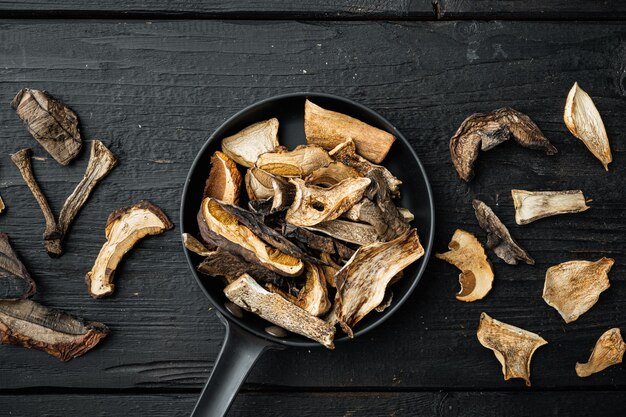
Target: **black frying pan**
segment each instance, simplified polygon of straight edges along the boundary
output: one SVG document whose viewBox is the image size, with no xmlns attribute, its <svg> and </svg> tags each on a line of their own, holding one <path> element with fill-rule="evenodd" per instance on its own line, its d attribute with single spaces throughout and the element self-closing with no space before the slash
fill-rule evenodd
<svg viewBox="0 0 626 417">
<path fill-rule="evenodd" d="M 220 126 L 205 143 L 192 164 L 183 190 L 181 209 L 181 232 L 197 236 L 198 230 L 196 215 L 201 203 L 204 185 L 210 170 L 210 157 L 220 146 L 222 139 L 256 122 L 275 117 L 280 121 L 279 142 L 291 149 L 305 142 L 303 122 L 305 98 L 309 99 L 325 108 L 347 114 L 393 134 L 397 139 L 383 164 L 402 181 L 400 205 L 409 209 L 416 215 L 412 224 L 416 227 L 426 254 L 405 270 L 404 278 L 394 285 L 394 297 L 392 305 L 382 313 L 372 312 L 357 324 L 354 330 L 354 337 L 362 335 L 381 324 L 405 302 L 417 284 L 425 269 L 431 250 L 434 233 L 434 208 L 432 195 L 425 171 L 416 154 L 404 136 L 379 114 L 353 101 L 333 95 L 312 93 L 296 93 L 277 96 L 256 103 L 239 112 Z M 237 318 L 224 308 L 224 304 L 227 300 L 223 293 L 224 282 L 200 274 L 195 270 L 201 258 L 192 252 L 184 250 L 194 276 L 205 294 L 218 311 L 218 315 L 226 329 L 225 340 L 210 377 L 192 414 L 195 417 L 218 417 L 226 414 L 240 386 L 256 361 L 265 350 L 289 346 L 310 348 L 322 346 L 294 333 L 280 339 L 270 335 L 263 330 L 270 324 L 251 313 L 244 313 L 243 319 Z M 347 336 L 338 331 L 336 342 L 348 340 Z"/>
</svg>

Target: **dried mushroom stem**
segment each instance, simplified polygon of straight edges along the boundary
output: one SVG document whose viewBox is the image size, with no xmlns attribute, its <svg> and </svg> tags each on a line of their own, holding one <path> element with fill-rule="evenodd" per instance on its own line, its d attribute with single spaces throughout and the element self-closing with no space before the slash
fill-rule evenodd
<svg viewBox="0 0 626 417">
<path fill-rule="evenodd" d="M 575 82 L 567 97 L 564 112 L 564 121 L 569 131 L 576 137 L 581 140 L 592 154 L 603 164 L 604 168 L 608 171 L 608 164 L 612 162 L 612 156 L 608 138 L 603 122 L 599 113 L 590 96 Z"/>
<path fill-rule="evenodd" d="M 78 119 L 75 113 L 61 102 L 55 99 L 46 92 L 29 89 L 21 89 L 12 101 L 11 105 L 19 116 L 27 125 L 29 131 L 33 136 L 57 162 L 66 166 L 80 151 L 82 145 L 80 133 L 78 127 Z"/>
<path fill-rule="evenodd" d="M 456 297 L 459 301 L 472 302 L 483 298 L 491 291 L 494 274 L 490 263 L 480 242 L 471 233 L 457 228 L 448 246 L 450 251 L 435 255 L 436 257 L 445 261 L 455 266 L 461 270 L 461 274 L 459 274 L 459 281 L 461 288 Z"/>
<path fill-rule="evenodd" d="M 60 256 L 62 252 L 61 242 L 62 238 L 62 232 L 58 226 L 55 218 L 45 196 L 39 186 L 35 178 L 32 170 L 31 159 L 32 151 L 28 148 L 19 151 L 11 155 L 12 160 L 19 170 L 24 180 L 41 208 L 46 223 L 46 227 L 43 235 L 45 251 L 52 257 Z"/>
<path fill-rule="evenodd" d="M 28 298 L 36 292 L 36 284 L 13 249 L 9 241 L 9 236 L 4 233 L 0 233 L 0 300 L 15 300 Z"/>
<path fill-rule="evenodd" d="M 567 323 L 574 321 L 596 304 L 601 293 L 610 287 L 608 273 L 615 262 L 612 258 L 603 258 L 595 262 L 585 261 L 571 261 L 552 266 L 547 270 L 543 292 L 543 298 L 547 304 L 555 308 Z"/>
<path fill-rule="evenodd" d="M 109 215 L 105 229 L 106 242 L 101 249 L 91 270 L 86 274 L 86 281 L 90 295 L 94 298 L 100 298 L 112 294 L 114 290 L 113 278 L 117 267 L 123 256 L 140 240 L 148 235 L 156 235 L 174 227 L 160 208 L 147 201 L 142 201 L 132 206 L 118 209 Z"/>
<path fill-rule="evenodd" d="M 507 324 L 492 318 L 483 312 L 480 318 L 480 323 L 477 332 L 477 336 L 480 343 L 485 347 L 493 351 L 496 357 L 502 366 L 502 370 L 505 380 L 512 378 L 523 378 L 527 386 L 531 386 L 530 379 L 530 365 L 532 357 L 536 349 L 548 343 L 548 342 L 538 335 L 520 328 Z"/>
<path fill-rule="evenodd" d="M 536 220 L 560 214 L 575 213 L 585 211 L 590 208 L 586 204 L 585 198 L 581 190 L 551 191 L 543 191 L 533 192 L 522 190 L 513 189 L 511 192 L 515 209 L 515 215 L 516 223 L 520 225 L 528 224 Z"/>
<path fill-rule="evenodd" d="M 329 324 L 288 301 L 281 296 L 270 292 L 263 288 L 249 275 L 245 274 L 224 289 L 224 293 L 228 299 L 247 311 L 251 311 L 266 320 L 291 332 L 296 333 L 318 342 L 330 349 L 334 348 L 335 327 Z"/>
<path fill-rule="evenodd" d="M 109 333 L 108 329 L 104 324 L 97 322 L 86 322 L 82 319 L 74 317 L 64 312 L 46 307 L 31 300 L 23 300 L 19 301 L 0 301 L 0 343 L 14 345 L 41 350 L 63 361 L 68 361 L 84 354 L 98 344 Z"/>
<path fill-rule="evenodd" d="M 623 356 L 626 349 L 626 344 L 623 340 L 619 328 L 612 328 L 601 335 L 596 343 L 589 359 L 587 363 L 576 363 L 575 369 L 578 377 L 587 377 L 593 374 L 601 371 L 613 365 L 622 363 Z"/>
</svg>

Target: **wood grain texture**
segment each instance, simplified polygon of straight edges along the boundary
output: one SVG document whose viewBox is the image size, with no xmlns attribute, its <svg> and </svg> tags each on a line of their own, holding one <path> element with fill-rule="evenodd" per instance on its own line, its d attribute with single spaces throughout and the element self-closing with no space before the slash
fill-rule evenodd
<svg viewBox="0 0 626 417">
<path fill-rule="evenodd" d="M 391 416 L 395 417 L 424 416 L 450 417 L 467 416 L 499 417 L 515 413 L 526 416 L 601 415 L 605 417 L 622 417 L 626 399 L 623 393 L 615 391 L 566 391 L 562 392 L 404 392 L 400 393 L 384 392 L 367 392 L 299 393 L 277 392 L 266 393 L 244 392 L 237 397 L 227 417 L 253 417 L 262 416 L 283 417 L 299 416 L 304 417 L 335 417 L 355 416 L 370 417 Z M 60 396 L 44 394 L 36 396 L 14 395 L 0 396 L 0 403 L 8 416 L 81 417 L 86 415 L 102 417 L 117 417 L 121 415 L 160 417 L 182 417 L 190 414 L 196 399 L 194 394 L 144 395 L 89 394 Z"/>
<path fill-rule="evenodd" d="M 625 326 L 626 218 L 624 212 L 626 77 L 626 25 L 617 23 L 415 22 L 410 23 L 206 21 L 0 21 L 0 131 L 4 139 L 0 156 L 0 192 L 8 208 L 0 223 L 39 286 L 38 301 L 111 326 L 111 336 L 85 357 L 64 365 L 38 352 L 0 345 L 0 371 L 0 388 L 49 387 L 199 389 L 207 378 L 223 337 L 222 327 L 188 271 L 177 230 L 143 240 L 125 258 L 116 275 L 117 294 L 108 300 L 90 300 L 83 280 L 104 241 L 103 227 L 110 211 L 146 198 L 158 205 L 177 223 L 182 186 L 194 155 L 212 131 L 242 107 L 275 94 L 308 90 L 335 93 L 358 101 L 382 113 L 409 138 L 429 173 L 438 209 L 435 250 L 443 251 L 454 229 L 461 226 L 484 240 L 470 202 L 477 197 L 489 204 L 519 242 L 537 261 L 536 266 L 508 266 L 490 254 L 496 274 L 493 292 L 483 301 L 467 304 L 454 300 L 458 273 L 452 266 L 433 259 L 414 295 L 384 326 L 329 353 L 322 349 L 269 352 L 259 362 L 248 380 L 248 387 L 431 389 L 522 389 L 523 381 L 504 381 L 494 354 L 480 346 L 474 333 L 482 310 L 499 320 L 537 332 L 551 343 L 536 353 L 531 372 L 533 387 L 543 389 L 626 387 L 626 375 L 619 365 L 585 380 L 575 376 L 574 363 L 586 359 L 595 341 L 607 328 Z M 98 136 L 119 157 L 120 165 L 99 185 L 68 232 L 64 257 L 54 260 L 45 255 L 41 243 L 44 222 L 33 198 L 9 159 L 9 154 L 28 145 L 44 160 L 34 160 L 34 171 L 56 214 L 82 174 L 89 155 L 84 151 L 65 169 L 46 156 L 8 105 L 14 93 L 24 87 L 46 89 L 77 111 L 85 141 Z M 475 179 L 468 185 L 457 179 L 448 154 L 448 139 L 468 114 L 509 105 L 530 115 L 560 152 L 553 158 L 506 143 L 480 156 Z M 609 275 L 613 284 L 592 310 L 568 326 L 541 298 L 545 270 L 551 265 L 576 258 L 593 260 L 603 256 L 615 257 L 617 263 Z M 591 154 L 566 130 L 561 117 L 566 94 L 576 79 L 594 99 L 606 125 L 615 160 L 606 173 Z M 582 189 L 593 202 L 587 212 L 546 219 L 521 227 L 515 224 L 510 189 Z"/>
</svg>

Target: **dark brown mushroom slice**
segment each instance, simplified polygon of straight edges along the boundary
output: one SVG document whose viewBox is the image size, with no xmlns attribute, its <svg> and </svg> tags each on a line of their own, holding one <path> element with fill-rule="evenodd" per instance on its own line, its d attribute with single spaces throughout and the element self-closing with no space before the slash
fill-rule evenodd
<svg viewBox="0 0 626 417">
<path fill-rule="evenodd" d="M 270 214 L 272 210 L 273 202 L 273 197 L 268 197 L 270 198 L 262 199 L 250 200 L 248 203 L 248 207 L 251 212 L 262 216 L 266 216 Z"/>
<path fill-rule="evenodd" d="M 378 234 L 385 242 L 396 238 L 406 232 L 410 227 L 408 222 L 392 201 L 392 194 L 384 178 L 384 173 L 380 168 L 376 168 L 369 171 L 366 176 L 372 181 L 365 195 L 375 204 L 371 204 L 364 203 L 363 212 L 363 219 L 374 226 Z"/>
<path fill-rule="evenodd" d="M 0 340 L 2 344 L 14 345 L 41 350 L 63 361 L 68 361 L 84 354 L 93 348 L 108 334 L 109 330 L 104 324 L 91 321 L 87 322 L 62 311 L 46 307 L 31 300 L 22 300 L 18 301 L 0 301 Z"/>
<path fill-rule="evenodd" d="M 481 228 L 487 232 L 487 248 L 493 250 L 496 255 L 510 265 L 516 265 L 520 260 L 530 265 L 534 265 L 535 261 L 529 255 L 511 236 L 507 228 L 495 214 L 492 209 L 483 202 L 477 199 L 474 199 L 472 205 Z"/>
<path fill-rule="evenodd" d="M 118 209 L 109 215 L 105 228 L 106 241 L 100 251 L 91 270 L 86 275 L 89 293 L 94 298 L 100 298 L 112 294 L 114 290 L 113 278 L 117 267 L 123 256 L 140 240 L 149 235 L 156 235 L 173 228 L 173 225 L 161 209 L 148 201 L 145 200 L 131 206 Z"/>
<path fill-rule="evenodd" d="M 235 162 L 222 152 L 216 151 L 211 158 L 211 169 L 205 183 L 203 197 L 212 197 L 230 204 L 239 205 L 242 181 L 242 177 L 236 166 Z"/>
<path fill-rule="evenodd" d="M 28 298 L 36 292 L 36 284 L 11 246 L 8 235 L 4 233 L 0 233 L 0 300 L 15 300 Z"/>
<path fill-rule="evenodd" d="M 21 89 L 11 102 L 11 106 L 15 109 L 17 114 L 26 124 L 30 133 L 56 161 L 63 165 L 67 165 L 80 151 L 82 144 L 80 133 L 78 127 L 78 118 L 74 112 L 60 101 L 55 99 L 45 91 Z"/>
<path fill-rule="evenodd" d="M 225 278 L 228 283 L 232 282 L 244 273 L 248 274 L 260 283 L 269 283 L 281 287 L 285 286 L 285 278 L 258 264 L 249 262 L 240 257 L 220 248 L 205 256 L 202 262 L 198 265 L 197 270 L 206 275 Z"/>
<path fill-rule="evenodd" d="M 488 113 L 475 113 L 466 118 L 450 140 L 450 151 L 453 164 L 460 178 L 467 182 L 472 179 L 474 164 L 478 157 L 480 151 L 487 151 L 512 137 L 517 143 L 526 148 L 543 151 L 548 155 L 556 154 L 557 150 L 546 138 L 536 124 L 526 115 L 511 108 L 501 108 Z"/>
</svg>

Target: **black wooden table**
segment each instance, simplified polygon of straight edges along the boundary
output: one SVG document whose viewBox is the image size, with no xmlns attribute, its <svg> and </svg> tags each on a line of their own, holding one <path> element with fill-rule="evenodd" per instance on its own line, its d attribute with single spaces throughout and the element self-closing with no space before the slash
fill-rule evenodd
<svg viewBox="0 0 626 417">
<path fill-rule="evenodd" d="M 576 361 L 585 361 L 598 336 L 611 327 L 626 329 L 626 226 L 624 180 L 626 173 L 626 37 L 626 3 L 616 0 L 603 1 L 313 0 L 281 2 L 277 0 L 191 1 L 100 0 L 18 1 L 0 0 L 0 192 L 8 208 L 0 223 L 40 286 L 37 301 L 109 324 L 113 334 L 85 356 L 65 364 L 42 353 L 14 347 L 0 346 L 0 416 L 187 416 L 218 354 L 224 329 L 188 272 L 177 230 L 140 242 L 118 269 L 116 296 L 98 301 L 90 299 L 83 279 L 104 240 L 103 227 L 109 211 L 148 198 L 178 222 L 181 189 L 192 159 L 211 132 L 240 108 L 271 95 L 305 90 L 335 93 L 361 102 L 384 115 L 409 138 L 429 173 L 437 205 L 436 251 L 443 251 L 455 227 L 465 228 L 483 238 L 470 204 L 476 196 L 489 203 L 538 262 L 535 266 L 509 266 L 492 256 L 496 277 L 492 293 L 482 301 L 467 304 L 455 300 L 458 271 L 434 258 L 412 298 L 382 327 L 331 352 L 322 349 L 270 352 L 260 359 L 232 408 L 231 416 L 456 416 L 625 415 L 626 370 L 620 365 L 583 380 L 573 372 Z M 34 168 L 55 213 L 82 174 L 88 155 L 85 151 L 68 167 L 61 167 L 34 142 L 8 104 L 15 93 L 23 87 L 46 89 L 77 111 L 85 139 L 100 138 L 119 156 L 120 164 L 89 199 L 70 231 L 64 257 L 50 260 L 40 245 L 44 221 L 33 198 L 8 156 L 20 148 L 34 147 Z M 531 116 L 560 151 L 552 158 L 507 143 L 481 156 L 475 180 L 468 185 L 457 179 L 448 154 L 448 139 L 467 114 L 509 105 Z M 546 268 L 571 259 L 596 259 L 603 256 L 616 258 L 609 288 L 594 308 L 569 326 L 540 298 Z M 501 320 L 541 334 L 550 343 L 538 350 L 532 364 L 532 388 L 526 388 L 521 380 L 504 381 L 494 354 L 478 344 L 475 333 L 482 310 Z M 565 96 L 575 80 L 592 95 L 606 125 L 615 160 L 607 173 L 561 121 Z M 588 212 L 545 219 L 524 227 L 514 226 L 510 189 L 582 189 L 593 201 Z"/>
</svg>

